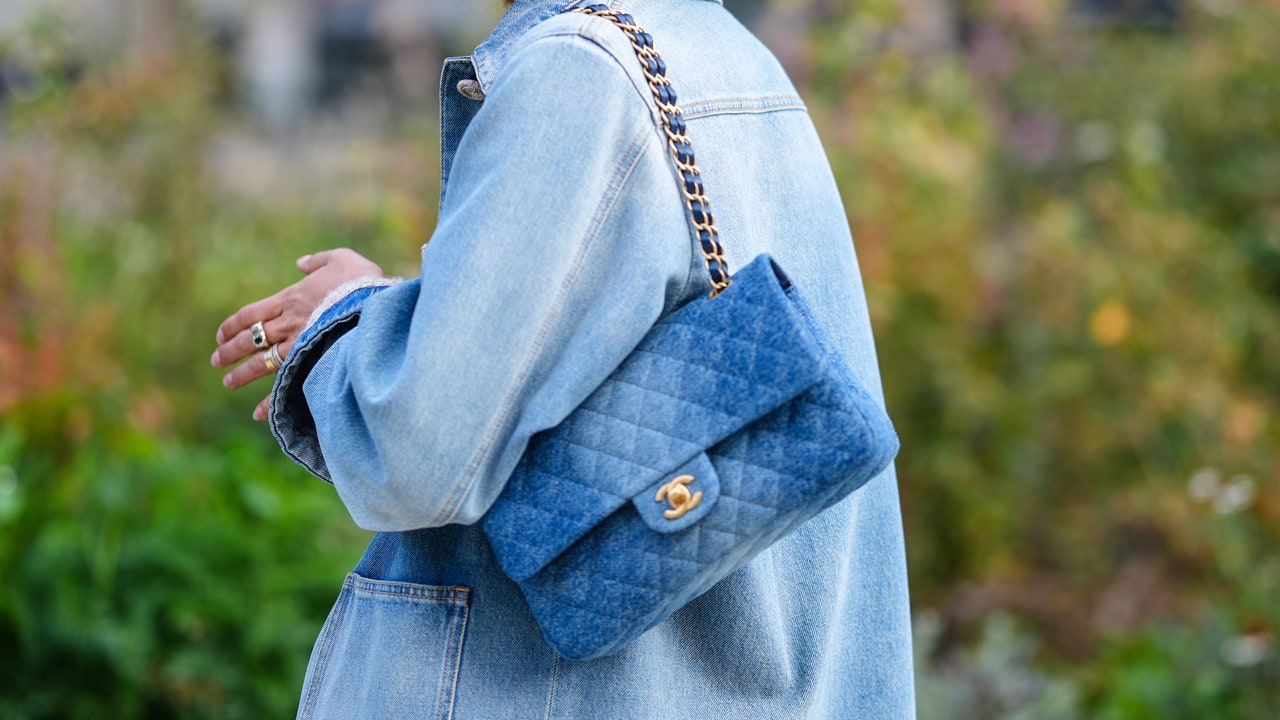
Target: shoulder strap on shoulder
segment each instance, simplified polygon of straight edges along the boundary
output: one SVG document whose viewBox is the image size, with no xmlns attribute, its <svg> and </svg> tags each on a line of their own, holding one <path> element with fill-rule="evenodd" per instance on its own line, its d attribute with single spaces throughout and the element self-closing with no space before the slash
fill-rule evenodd
<svg viewBox="0 0 1280 720">
<path fill-rule="evenodd" d="M 591 5 L 573 10 L 610 21 L 627 35 L 640 63 L 660 113 L 669 148 L 681 179 L 681 186 L 690 218 L 698 238 L 712 286 L 711 297 L 715 297 L 730 285 L 732 281 L 701 176 L 677 99 L 677 95 L 666 74 L 666 64 L 654 47 L 652 36 L 635 23 L 631 15 L 600 5 Z"/>
</svg>

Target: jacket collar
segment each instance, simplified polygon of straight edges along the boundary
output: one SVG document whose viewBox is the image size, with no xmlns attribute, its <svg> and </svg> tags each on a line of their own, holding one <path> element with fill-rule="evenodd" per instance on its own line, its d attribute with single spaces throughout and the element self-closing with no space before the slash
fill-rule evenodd
<svg viewBox="0 0 1280 720">
<path fill-rule="evenodd" d="M 484 92 L 489 92 L 508 57 L 524 34 L 538 24 L 573 7 L 583 4 L 588 4 L 593 0 L 515 0 L 491 33 L 475 50 L 472 57 L 478 80 Z"/>
<path fill-rule="evenodd" d="M 573 7 L 598 3 L 614 7 L 625 4 L 627 11 L 644 0 L 515 0 L 491 33 L 474 51 L 472 59 L 476 72 L 476 77 L 485 93 L 489 91 L 505 64 L 508 57 L 524 34 L 538 24 Z M 721 4 L 723 0 L 709 0 Z"/>
</svg>

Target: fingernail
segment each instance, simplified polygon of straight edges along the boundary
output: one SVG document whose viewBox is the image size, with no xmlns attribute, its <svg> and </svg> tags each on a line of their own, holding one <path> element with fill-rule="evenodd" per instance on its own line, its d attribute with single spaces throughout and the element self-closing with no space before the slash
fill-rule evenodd
<svg viewBox="0 0 1280 720">
<path fill-rule="evenodd" d="M 219 344 L 223 344 L 225 341 L 223 335 L 223 331 L 220 327 L 216 334 L 216 342 Z"/>
<path fill-rule="evenodd" d="M 230 374 L 226 374 L 222 380 L 224 387 L 231 388 L 231 378 Z"/>
<path fill-rule="evenodd" d="M 260 421 L 265 420 L 265 414 L 259 409 L 255 408 L 252 415 L 254 420 Z"/>
<path fill-rule="evenodd" d="M 311 258 L 310 254 L 300 257 L 297 261 L 298 265 L 304 264 Z"/>
<path fill-rule="evenodd" d="M 217 368 L 218 364 L 218 351 L 215 350 L 211 356 L 210 361 L 211 365 Z"/>
</svg>

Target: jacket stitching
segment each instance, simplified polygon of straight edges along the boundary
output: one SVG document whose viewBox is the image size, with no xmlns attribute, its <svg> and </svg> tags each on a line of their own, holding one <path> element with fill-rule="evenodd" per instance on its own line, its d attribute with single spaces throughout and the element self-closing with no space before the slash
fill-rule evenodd
<svg viewBox="0 0 1280 720">
<path fill-rule="evenodd" d="M 327 633 L 311 680 L 306 689 L 306 699 L 305 704 L 300 714 L 300 718 L 310 718 L 314 715 L 320 692 L 320 688 L 327 673 L 333 647 L 348 605 L 354 595 L 340 591 L 339 604 L 336 608 L 332 626 L 326 623 Z M 354 592 L 350 573 L 344 583 L 344 590 L 349 588 Z"/>
<path fill-rule="evenodd" d="M 553 653 L 552 658 L 553 665 L 549 680 L 548 692 L 544 709 L 544 720 L 551 720 L 554 703 L 556 697 L 560 667 L 560 655 Z"/>
<path fill-rule="evenodd" d="M 698 103 L 704 109 L 687 110 L 682 113 L 686 120 L 695 120 L 710 117 L 733 115 L 757 115 L 786 112 L 797 112 L 808 113 L 807 108 L 802 103 L 788 104 L 766 105 L 740 104 L 722 105 L 719 101 Z"/>
<path fill-rule="evenodd" d="M 603 224 L 641 159 L 649 131 L 647 127 L 634 135 L 621 158 L 594 214 L 592 223 L 582 241 L 577 255 L 561 283 L 560 291 L 543 321 L 508 393 L 485 434 L 484 438 L 469 461 L 463 474 L 463 480 L 455 486 L 432 524 L 442 525 L 451 521 L 458 511 L 463 501 L 475 486 L 481 465 L 491 454 L 500 432 L 516 405 L 516 396 L 523 387 L 531 372 L 534 361 L 544 346 L 550 331 L 551 324 L 560 313 Z"/>
<path fill-rule="evenodd" d="M 460 635 L 465 633 L 465 625 L 467 617 L 467 608 L 465 604 L 455 605 L 450 614 L 450 620 L 444 657 L 446 661 L 441 677 L 438 693 L 438 698 L 436 716 L 442 720 L 449 720 L 452 716 L 457 675 L 462 644 Z M 460 620 L 463 628 L 458 628 Z"/>
<path fill-rule="evenodd" d="M 713 112 L 720 110 L 773 110 L 793 108 L 800 110 L 804 110 L 804 101 L 795 95 L 787 93 L 778 95 L 741 95 L 712 98 L 705 98 L 686 103 L 682 109 L 685 115 Z"/>
<path fill-rule="evenodd" d="M 662 120 L 647 84 L 638 80 L 633 72 L 639 72 L 639 65 L 634 55 L 628 54 L 625 59 L 610 50 L 602 39 L 603 35 L 588 35 L 585 31 L 591 27 L 617 29 L 608 21 L 585 14 L 576 29 L 559 29 L 547 32 L 530 41 L 529 45 L 542 40 L 558 37 L 579 38 L 597 47 L 621 69 L 645 107 L 654 136 L 664 153 L 664 163 L 674 182 L 678 193 L 682 181 L 669 157 L 665 157 L 667 142 L 663 129 Z M 695 230 L 685 217 L 685 223 L 689 236 L 690 261 L 684 282 L 676 297 L 684 299 L 695 277 L 700 277 L 696 270 L 697 265 L 693 260 L 693 248 L 698 239 Z M 664 315 L 668 309 L 664 302 Z M 680 200 L 683 212 L 684 202 Z"/>
</svg>

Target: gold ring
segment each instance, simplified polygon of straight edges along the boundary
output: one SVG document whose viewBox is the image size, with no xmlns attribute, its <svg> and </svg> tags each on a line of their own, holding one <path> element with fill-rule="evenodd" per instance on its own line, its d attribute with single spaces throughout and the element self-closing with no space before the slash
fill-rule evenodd
<svg viewBox="0 0 1280 720">
<path fill-rule="evenodd" d="M 279 353 L 278 344 L 274 344 L 269 349 L 270 356 L 277 368 L 283 366 L 284 362 Z"/>
<path fill-rule="evenodd" d="M 263 323 L 260 321 L 252 324 L 249 329 L 251 334 L 252 342 L 255 348 L 264 349 L 270 344 Z"/>
<path fill-rule="evenodd" d="M 262 352 L 262 357 L 265 365 L 268 372 L 274 372 L 278 370 L 279 364 L 275 358 L 275 346 L 272 346 L 271 348 Z"/>
</svg>

